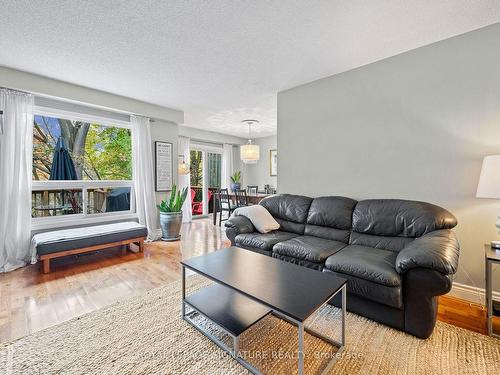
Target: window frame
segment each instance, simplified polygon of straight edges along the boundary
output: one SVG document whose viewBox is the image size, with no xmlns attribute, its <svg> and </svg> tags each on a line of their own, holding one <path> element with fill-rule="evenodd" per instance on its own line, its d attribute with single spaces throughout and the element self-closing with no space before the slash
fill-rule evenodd
<svg viewBox="0 0 500 375">
<path fill-rule="evenodd" d="M 79 214 L 39 217 L 31 218 L 32 226 L 32 230 L 38 230 L 65 227 L 124 220 L 137 219 L 135 199 L 135 192 L 134 185 L 135 179 L 134 170 L 132 170 L 132 180 L 60 180 L 62 181 L 50 180 L 42 181 L 32 180 L 31 192 L 35 190 L 68 190 L 75 189 L 82 190 L 82 198 L 83 212 Z M 87 214 L 87 190 L 98 188 L 116 188 L 119 187 L 130 187 L 130 210 L 92 214 Z M 95 123 L 100 125 L 130 129 L 133 143 L 134 134 L 131 123 L 121 120 L 117 120 L 89 114 L 84 114 L 39 106 L 34 106 L 34 116 L 42 116 L 60 118 L 76 121 L 81 121 Z M 133 162 L 133 151 L 132 153 L 132 164 Z"/>
</svg>

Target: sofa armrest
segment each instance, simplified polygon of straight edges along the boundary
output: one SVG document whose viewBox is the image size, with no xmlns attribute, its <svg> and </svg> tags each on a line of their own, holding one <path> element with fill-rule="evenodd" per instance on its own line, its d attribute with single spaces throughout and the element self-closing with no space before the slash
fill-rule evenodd
<svg viewBox="0 0 500 375">
<path fill-rule="evenodd" d="M 228 219 L 225 223 L 226 231 L 226 235 L 231 242 L 232 245 L 235 246 L 235 238 L 238 234 L 255 232 L 255 229 L 251 221 L 247 217 L 243 216 L 235 216 Z"/>
<path fill-rule="evenodd" d="M 459 244 L 453 231 L 449 230 L 438 230 L 429 233 L 413 241 L 400 251 L 396 260 L 396 269 L 398 273 L 402 274 L 411 269 L 416 268 L 425 268 L 434 270 L 442 274 L 447 275 L 456 273 L 458 267 L 459 253 Z"/>
</svg>

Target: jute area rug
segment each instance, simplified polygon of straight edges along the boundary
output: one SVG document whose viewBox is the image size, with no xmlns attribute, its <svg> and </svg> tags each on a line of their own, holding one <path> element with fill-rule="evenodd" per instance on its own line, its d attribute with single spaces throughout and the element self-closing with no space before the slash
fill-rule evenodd
<svg viewBox="0 0 500 375">
<path fill-rule="evenodd" d="M 181 318 L 181 294 L 180 282 L 174 282 L 135 298 L 129 299 L 0 346 L 0 374 L 248 374 L 245 369 L 203 335 Z M 422 340 L 353 314 L 348 314 L 346 322 L 347 345 L 330 372 L 334 374 L 500 374 L 500 341 L 489 337 L 439 322 L 432 336 L 427 340 Z M 240 339 L 240 354 L 267 374 L 294 374 L 297 368 L 297 335 L 295 327 L 273 316 L 268 316 L 246 331 Z M 336 355 L 336 350 L 318 339 L 306 334 L 305 341 L 305 367 L 307 375 L 320 372 L 331 358 Z M 329 305 L 306 323 L 332 335 L 339 334 L 338 327 L 339 312 Z M 206 281 L 198 277 L 188 277 L 188 288 L 191 292 L 206 285 Z M 217 329 L 200 318 L 200 322 L 217 334 Z"/>
</svg>

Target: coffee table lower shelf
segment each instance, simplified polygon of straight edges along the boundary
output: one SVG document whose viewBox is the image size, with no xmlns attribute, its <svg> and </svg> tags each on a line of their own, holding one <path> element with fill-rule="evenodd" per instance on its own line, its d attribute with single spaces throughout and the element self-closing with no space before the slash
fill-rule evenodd
<svg viewBox="0 0 500 375">
<path fill-rule="evenodd" d="M 342 338 L 340 343 L 314 330 L 304 326 L 304 322 L 299 322 L 259 303 L 226 286 L 219 284 L 212 285 L 186 296 L 185 285 L 185 270 L 183 266 L 182 279 L 182 318 L 228 353 L 239 363 L 254 374 L 262 374 L 259 370 L 239 355 L 239 336 L 253 325 L 268 315 L 272 314 L 297 326 L 299 330 L 299 358 L 303 356 L 302 345 L 304 331 L 338 347 L 337 355 L 342 352 L 345 340 L 345 286 L 341 289 L 342 295 Z M 197 322 L 192 316 L 200 314 L 232 338 L 232 349 L 222 340 L 214 335 Z M 321 373 L 326 374 L 331 368 L 335 361 L 334 357 Z M 299 361 L 299 374 L 303 375 L 303 357 Z M 187 312 L 185 307 L 190 307 L 191 311 Z"/>
</svg>

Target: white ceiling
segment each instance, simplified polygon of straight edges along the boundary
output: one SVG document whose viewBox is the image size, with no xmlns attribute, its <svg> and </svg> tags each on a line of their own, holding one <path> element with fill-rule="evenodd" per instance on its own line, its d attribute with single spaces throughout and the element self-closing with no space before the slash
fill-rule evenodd
<svg viewBox="0 0 500 375">
<path fill-rule="evenodd" d="M 82 1 L 2 0 L 0 27 L 0 65 L 14 68 L 178 109 L 185 110 L 185 125 L 246 137 L 247 129 L 240 121 L 248 117 L 262 121 L 253 131 L 257 137 L 276 133 L 276 93 L 281 90 L 353 68 L 500 21 L 500 0 L 305 0 L 245 1 L 225 0 L 199 1 L 94 0 Z"/>
</svg>

